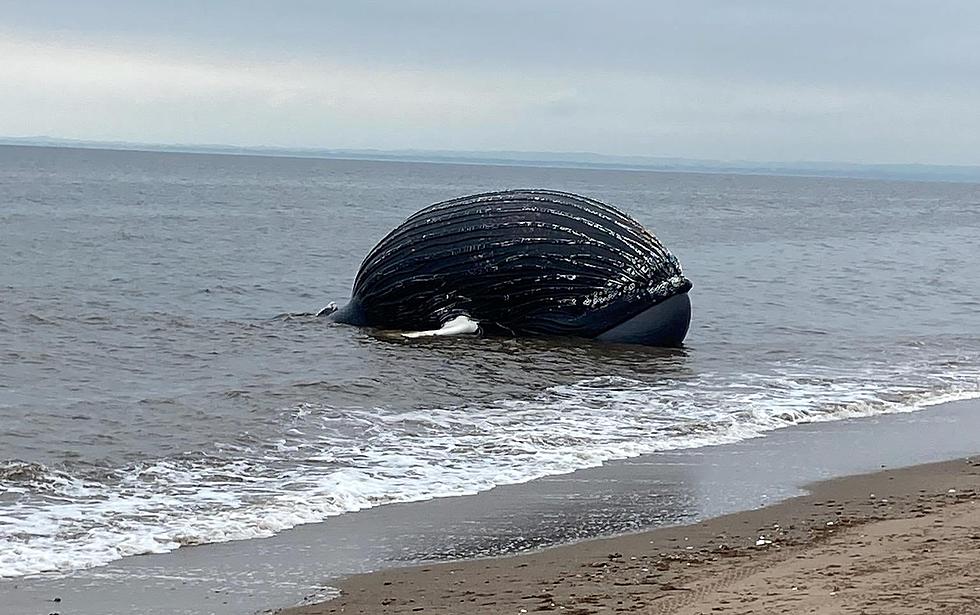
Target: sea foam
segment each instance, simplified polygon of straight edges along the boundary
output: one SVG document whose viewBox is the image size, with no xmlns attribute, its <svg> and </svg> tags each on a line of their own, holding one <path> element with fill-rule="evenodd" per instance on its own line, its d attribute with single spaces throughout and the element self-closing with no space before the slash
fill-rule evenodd
<svg viewBox="0 0 980 615">
<path fill-rule="evenodd" d="M 618 377 L 597 377 L 548 389 L 532 398 L 501 400 L 491 404 L 405 410 L 378 408 L 338 408 L 309 402 L 281 410 L 282 437 L 253 446 L 216 442 L 212 451 L 193 453 L 117 468 L 98 479 L 11 461 L 0 469 L 0 484 L 8 495 L 0 510 L 0 577 L 13 577 L 42 573 L 56 574 L 102 565 L 130 555 L 167 552 L 183 546 L 271 536 L 285 529 L 384 504 L 463 495 L 650 453 L 736 442 L 791 425 L 912 411 L 943 402 L 980 397 L 980 370 L 968 366 L 904 366 L 830 371 L 809 366 L 724 377 L 708 373 L 689 378 L 648 382 Z M 350 425 L 356 425 L 358 438 L 350 438 Z"/>
</svg>

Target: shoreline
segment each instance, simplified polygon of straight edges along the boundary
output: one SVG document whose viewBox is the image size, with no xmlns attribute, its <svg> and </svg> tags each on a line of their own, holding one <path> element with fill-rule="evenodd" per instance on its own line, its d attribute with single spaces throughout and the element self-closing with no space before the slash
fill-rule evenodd
<svg viewBox="0 0 980 615">
<path fill-rule="evenodd" d="M 727 612 L 751 614 L 788 613 L 905 613 L 940 612 L 950 614 L 980 612 L 980 456 L 823 480 L 806 486 L 808 493 L 766 507 L 723 515 L 688 525 L 674 526 L 563 545 L 525 554 L 411 566 L 351 576 L 339 583 L 342 596 L 324 603 L 276 610 L 279 615 L 323 615 L 337 613 L 505 613 L 558 612 L 581 615 L 612 612 L 693 614 Z"/>
<path fill-rule="evenodd" d="M 184 547 L 168 553 L 127 557 L 102 567 L 80 570 L 67 576 L 27 577 L 0 581 L 0 601 L 14 613 L 49 613 L 55 596 L 61 599 L 57 610 L 76 615 L 121 615 L 138 612 L 148 615 L 242 615 L 273 612 L 279 607 L 324 600 L 339 582 L 354 575 L 438 561 L 465 561 L 538 551 L 556 545 L 589 544 L 594 538 L 694 523 L 743 510 L 756 509 L 800 495 L 802 486 L 824 479 L 965 457 L 979 452 L 976 434 L 980 432 L 980 399 L 944 403 L 920 411 L 796 425 L 735 443 L 658 453 L 519 484 L 500 486 L 478 494 L 380 506 L 297 527 L 268 538 Z"/>
</svg>

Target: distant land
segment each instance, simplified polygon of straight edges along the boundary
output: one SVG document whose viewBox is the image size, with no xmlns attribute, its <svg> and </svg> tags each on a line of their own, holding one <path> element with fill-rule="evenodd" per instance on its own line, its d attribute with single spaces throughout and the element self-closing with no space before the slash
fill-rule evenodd
<svg viewBox="0 0 980 615">
<path fill-rule="evenodd" d="M 38 136 L 34 137 L 0 137 L 0 145 L 120 150 L 185 153 L 387 161 L 490 165 L 633 170 L 676 172 L 800 176 L 967 182 L 980 182 L 980 166 L 913 164 L 876 164 L 808 161 L 776 162 L 611 155 L 585 152 L 467 151 L 435 150 L 395 150 L 304 148 L 216 145 L 158 144 L 115 141 L 89 141 Z"/>
</svg>

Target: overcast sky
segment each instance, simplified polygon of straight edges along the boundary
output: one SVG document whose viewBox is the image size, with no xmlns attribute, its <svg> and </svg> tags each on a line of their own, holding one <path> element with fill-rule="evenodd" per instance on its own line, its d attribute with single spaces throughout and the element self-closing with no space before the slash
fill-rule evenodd
<svg viewBox="0 0 980 615">
<path fill-rule="evenodd" d="M 532 0 L 250 1 L 243 0 L 87 1 L 0 0 L 0 135 L 153 142 L 343 148 L 568 151 L 747 160 L 814 160 L 980 164 L 980 1 L 958 1 L 646 1 Z"/>
</svg>

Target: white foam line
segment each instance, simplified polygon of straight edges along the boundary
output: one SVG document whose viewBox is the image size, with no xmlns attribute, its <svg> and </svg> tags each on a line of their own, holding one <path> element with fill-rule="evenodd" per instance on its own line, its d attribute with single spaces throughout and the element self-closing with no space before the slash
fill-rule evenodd
<svg viewBox="0 0 980 615">
<path fill-rule="evenodd" d="M 650 453 L 737 442 L 792 425 L 917 410 L 946 402 L 980 398 L 980 372 L 941 373 L 926 377 L 926 384 L 943 388 L 930 391 L 894 378 L 890 389 L 880 384 L 896 374 L 870 371 L 850 381 L 834 380 L 837 375 L 783 370 L 768 374 L 742 374 L 736 383 L 705 373 L 695 382 L 673 381 L 652 384 L 605 376 L 554 389 L 533 401 L 503 401 L 490 408 L 440 408 L 423 411 L 350 410 L 347 418 L 365 427 L 363 441 L 332 435 L 330 420 L 315 406 L 305 405 L 291 409 L 277 453 L 267 447 L 249 457 L 221 461 L 212 456 L 195 461 L 165 459 L 118 471 L 117 484 L 103 485 L 49 472 L 30 485 L 32 493 L 0 509 L 0 577 L 63 572 L 102 565 L 129 555 L 167 552 L 184 545 L 266 537 L 295 526 L 379 505 L 477 493 L 501 484 L 515 484 Z M 322 461 L 327 448 L 333 461 Z"/>
</svg>

